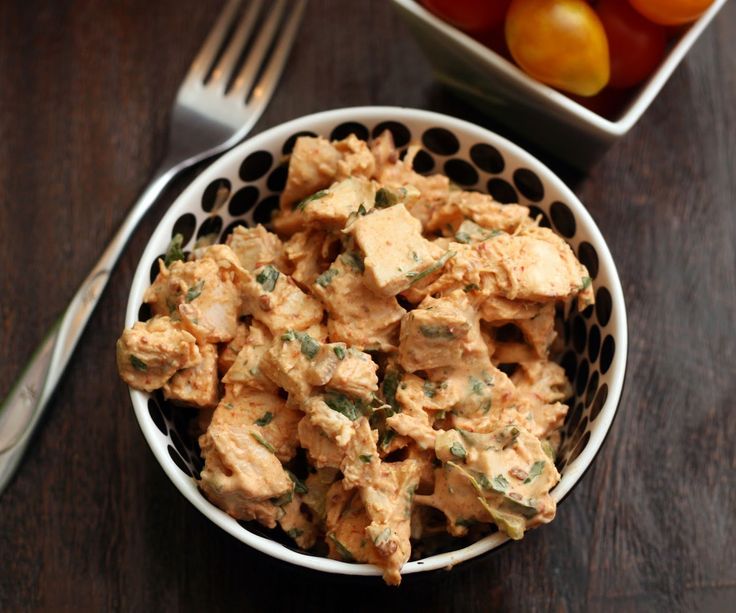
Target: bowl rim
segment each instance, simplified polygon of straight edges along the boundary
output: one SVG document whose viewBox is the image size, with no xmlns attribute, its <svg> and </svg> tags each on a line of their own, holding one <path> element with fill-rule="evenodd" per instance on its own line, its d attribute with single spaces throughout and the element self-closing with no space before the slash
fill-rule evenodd
<svg viewBox="0 0 736 613">
<path fill-rule="evenodd" d="M 538 100 L 550 105 L 566 117 L 578 120 L 609 138 L 619 137 L 626 133 L 641 117 L 664 86 L 685 55 L 727 1 L 715 0 L 697 20 L 685 25 L 686 29 L 677 41 L 668 51 L 658 67 L 646 81 L 642 83 L 625 110 L 617 120 L 611 120 L 583 106 L 563 93 L 532 78 L 511 62 L 462 31 L 436 16 L 415 0 L 390 0 L 398 7 L 414 16 L 436 32 L 452 40 L 463 48 L 489 70 L 501 73 L 516 85 L 525 89 Z"/>
<path fill-rule="evenodd" d="M 603 237 L 589 212 L 569 188 L 544 164 L 509 140 L 475 124 L 451 116 L 413 108 L 385 106 L 360 106 L 329 110 L 307 115 L 276 125 L 248 139 L 222 155 L 200 173 L 181 193 L 168 208 L 150 237 L 139 260 L 132 282 L 125 314 L 125 326 L 129 327 L 136 323 L 143 293 L 150 284 L 150 263 L 159 253 L 156 243 L 178 215 L 181 202 L 190 200 L 233 164 L 233 158 L 242 159 L 248 152 L 262 149 L 271 150 L 271 141 L 282 140 L 299 131 L 314 129 L 319 122 L 341 123 L 345 121 L 379 122 L 389 120 L 416 122 L 458 130 L 464 136 L 490 143 L 511 154 L 558 189 L 587 233 L 599 256 L 599 274 L 605 271 L 614 309 L 610 326 L 617 346 L 609 371 L 611 376 L 607 398 L 596 421 L 597 425 L 581 454 L 565 468 L 565 475 L 550 493 L 557 502 L 561 501 L 580 479 L 600 449 L 618 408 L 624 379 L 628 349 L 627 320 L 623 292 L 613 258 Z M 259 551 L 280 560 L 319 571 L 350 575 L 381 575 L 380 569 L 370 564 L 353 564 L 295 551 L 270 539 L 250 531 L 207 500 L 199 492 L 194 479 L 185 475 L 174 463 L 161 439 L 160 432 L 148 415 L 147 395 L 140 391 L 128 388 L 138 423 L 151 450 L 164 471 L 180 493 L 212 522 L 239 540 Z M 407 574 L 451 567 L 494 549 L 509 539 L 498 531 L 458 550 L 433 555 L 423 559 L 407 562 L 401 572 Z"/>
</svg>

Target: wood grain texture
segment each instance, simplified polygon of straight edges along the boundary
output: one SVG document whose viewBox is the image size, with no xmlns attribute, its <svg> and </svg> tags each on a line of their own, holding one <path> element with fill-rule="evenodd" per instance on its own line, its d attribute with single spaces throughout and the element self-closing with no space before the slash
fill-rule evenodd
<svg viewBox="0 0 736 613">
<path fill-rule="evenodd" d="M 0 610 L 273 610 L 571 611 L 732 610 L 736 597 L 736 212 L 736 6 L 731 2 L 714 21 L 638 125 L 585 177 L 542 155 L 587 204 L 612 249 L 625 288 L 631 337 L 627 383 L 618 418 L 599 457 L 552 524 L 486 558 L 446 572 L 407 577 L 399 590 L 372 580 L 347 579 L 293 569 L 249 549 L 210 523 L 175 490 L 150 453 L 135 421 L 125 387 L 116 377 L 114 350 L 135 265 L 161 214 L 194 173 L 177 182 L 134 236 L 94 316 L 18 476 L 0 499 Z M 184 0 L 63 1 L 6 0 L 0 4 L 0 356 L 0 396 L 6 392 L 43 333 L 66 304 L 151 173 L 164 148 L 167 113 L 179 82 L 221 4 Z M 301 34 L 278 92 L 256 131 L 306 113 L 349 105 L 396 104 L 443 111 L 507 133 L 435 85 L 428 65 L 388 3 L 375 1 L 311 0 Z"/>
</svg>

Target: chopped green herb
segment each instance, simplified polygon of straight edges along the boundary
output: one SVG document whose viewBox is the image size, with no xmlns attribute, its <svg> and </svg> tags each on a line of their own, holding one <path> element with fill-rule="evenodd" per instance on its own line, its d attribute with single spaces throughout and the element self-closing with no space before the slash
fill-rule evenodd
<svg viewBox="0 0 736 613">
<path fill-rule="evenodd" d="M 581 284 L 580 289 L 581 291 L 586 289 L 592 284 L 592 280 L 590 276 L 586 276 L 581 279 Z"/>
<path fill-rule="evenodd" d="M 457 518 L 454 525 L 466 527 L 470 527 L 477 524 L 477 521 L 473 519 Z"/>
<path fill-rule="evenodd" d="M 448 326 L 432 325 L 420 325 L 419 329 L 421 334 L 427 338 L 434 339 L 454 339 L 455 337 L 453 333 Z"/>
<path fill-rule="evenodd" d="M 263 416 L 256 420 L 255 421 L 254 423 L 259 426 L 265 426 L 269 424 L 272 420 L 273 418 L 273 414 L 269 411 L 267 411 Z"/>
<path fill-rule="evenodd" d="M 278 497 L 271 498 L 270 501 L 274 506 L 283 506 L 291 502 L 293 498 L 293 492 L 294 491 L 290 490 Z"/>
<path fill-rule="evenodd" d="M 360 461 L 364 463 L 370 463 L 372 459 L 372 455 L 368 454 L 360 454 L 359 457 Z"/>
<path fill-rule="evenodd" d="M 511 446 L 515 445 L 516 442 L 520 433 L 519 429 L 513 426 L 509 429 L 508 429 L 501 434 L 497 436 L 497 440 L 502 444 L 502 449 L 506 449 Z"/>
<path fill-rule="evenodd" d="M 262 287 L 264 291 L 269 292 L 273 291 L 277 283 L 280 273 L 273 265 L 267 265 L 256 275 L 256 280 Z"/>
<path fill-rule="evenodd" d="M 544 440 L 546 441 L 542 441 L 542 448 L 545 454 L 549 457 L 553 463 L 555 459 L 555 451 L 553 447 L 548 440 Z"/>
<path fill-rule="evenodd" d="M 358 208 L 357 213 L 360 216 L 365 216 L 367 213 L 367 211 L 363 203 L 361 203 Z"/>
<path fill-rule="evenodd" d="M 188 304 L 200 296 L 202 291 L 205 284 L 205 280 L 203 279 L 196 283 L 191 287 L 187 291 L 185 299 Z"/>
<path fill-rule="evenodd" d="M 297 539 L 299 537 L 303 534 L 303 530 L 297 528 L 294 528 L 290 529 L 286 532 L 289 537 L 293 539 Z"/>
<path fill-rule="evenodd" d="M 541 474 L 546 464 L 546 462 L 542 460 L 537 460 L 539 461 L 535 461 L 530 470 L 527 477 L 524 482 L 526 484 L 530 483 L 537 477 Z"/>
<path fill-rule="evenodd" d="M 229 402 L 227 404 L 226 402 L 224 406 L 231 411 L 234 407 L 233 403 Z"/>
<path fill-rule="evenodd" d="M 471 390 L 472 393 L 476 395 L 483 395 L 485 385 L 482 381 L 473 376 L 470 376 L 469 379 Z"/>
<path fill-rule="evenodd" d="M 461 243 L 466 244 L 470 243 L 471 239 L 470 235 L 466 232 L 462 231 L 458 231 L 455 235 L 455 241 Z"/>
<path fill-rule="evenodd" d="M 298 203 L 294 206 L 294 210 L 303 211 L 307 204 L 315 200 L 322 198 L 328 194 L 328 190 L 321 190 L 305 198 Z"/>
<path fill-rule="evenodd" d="M 501 503 L 501 508 L 512 513 L 519 514 L 526 518 L 531 518 L 538 514 L 539 510 L 534 506 L 532 500 L 527 501 L 530 504 L 525 504 L 512 498 L 505 496 L 502 505 Z"/>
<path fill-rule="evenodd" d="M 346 354 L 345 349 L 341 346 L 337 345 L 339 346 L 332 347 L 335 354 L 338 358 L 339 360 L 343 360 L 345 358 Z"/>
<path fill-rule="evenodd" d="M 375 207 L 379 209 L 387 208 L 396 204 L 399 200 L 398 196 L 385 187 L 383 187 L 376 191 L 375 198 Z"/>
<path fill-rule="evenodd" d="M 519 540 L 523 538 L 525 523 L 523 519 L 511 514 L 500 511 L 492 508 L 487 505 L 484 505 L 499 529 L 506 533 L 512 540 Z"/>
<path fill-rule="evenodd" d="M 457 442 L 453 442 L 450 447 L 450 451 L 453 456 L 463 459 L 468 455 L 465 449 L 461 444 Z"/>
<path fill-rule="evenodd" d="M 287 470 L 286 472 L 294 484 L 294 492 L 301 494 L 307 494 L 309 490 L 306 484 L 293 473 Z"/>
<path fill-rule="evenodd" d="M 365 269 L 363 258 L 361 253 L 356 251 L 353 251 L 344 253 L 340 257 L 342 262 L 349 266 L 355 270 L 362 273 Z"/>
<path fill-rule="evenodd" d="M 487 399 L 482 402 L 480 407 L 483 413 L 487 414 L 491 408 L 492 404 L 492 403 L 491 399 Z"/>
<path fill-rule="evenodd" d="M 326 271 L 318 276 L 315 282 L 322 287 L 327 287 L 331 282 L 334 277 L 338 274 L 338 269 L 331 268 Z"/>
<path fill-rule="evenodd" d="M 327 391 L 324 396 L 324 402 L 330 408 L 340 413 L 352 421 L 354 421 L 360 417 L 363 413 L 362 408 L 362 403 L 350 399 L 345 395 L 341 393 L 333 391 Z"/>
<path fill-rule="evenodd" d="M 464 287 L 464 291 L 467 293 L 472 291 L 479 290 L 480 288 L 477 284 L 473 283 L 469 284 Z"/>
<path fill-rule="evenodd" d="M 274 447 L 259 434 L 255 432 L 251 431 L 250 433 L 253 439 L 255 440 L 269 451 L 275 454 L 275 450 Z"/>
<path fill-rule="evenodd" d="M 506 492 L 509 487 L 509 483 L 507 479 L 503 475 L 499 474 L 493 478 L 492 482 L 494 490 L 502 492 Z"/>
<path fill-rule="evenodd" d="M 411 280 L 410 286 L 427 276 L 442 268 L 450 258 L 454 257 L 455 253 L 454 251 L 448 251 L 440 257 L 436 262 L 424 270 L 418 273 L 416 272 L 410 272 L 405 275 Z"/>
<path fill-rule="evenodd" d="M 178 233 L 173 236 L 167 248 L 164 259 L 164 263 L 168 268 L 174 261 L 185 261 L 185 256 L 182 249 L 183 243 L 183 234 Z"/>
<path fill-rule="evenodd" d="M 395 436 L 396 432 L 390 429 L 386 429 L 379 439 L 379 444 L 383 450 L 388 447 Z"/>
<path fill-rule="evenodd" d="M 400 372 L 396 370 L 388 370 L 385 374 L 382 386 L 383 395 L 385 400 L 391 407 L 392 411 L 388 416 L 400 411 L 400 408 L 396 399 L 396 394 L 400 379 Z"/>
<path fill-rule="evenodd" d="M 295 335 L 301 344 L 301 353 L 311 360 L 316 356 L 320 348 L 320 343 L 314 339 L 306 332 L 302 333 L 295 333 Z"/>
<path fill-rule="evenodd" d="M 143 360 L 132 354 L 130 356 L 130 362 L 134 369 L 143 372 L 147 372 L 147 364 Z"/>
<path fill-rule="evenodd" d="M 423 384 L 423 391 L 425 396 L 429 398 L 433 398 L 436 393 L 435 387 L 433 383 L 429 381 L 425 381 Z"/>
<path fill-rule="evenodd" d="M 331 540 L 334 545 L 337 552 L 343 561 L 348 562 L 356 562 L 355 558 L 348 548 L 335 537 L 334 533 L 330 532 L 327 537 Z"/>
<path fill-rule="evenodd" d="M 388 542 L 391 536 L 391 529 L 387 527 L 376 536 L 374 540 L 374 544 L 378 547 Z"/>
<path fill-rule="evenodd" d="M 285 333 L 281 335 L 281 340 L 287 342 L 288 342 L 292 341 L 296 339 L 296 334 L 293 329 L 292 331 L 291 329 Z"/>
</svg>

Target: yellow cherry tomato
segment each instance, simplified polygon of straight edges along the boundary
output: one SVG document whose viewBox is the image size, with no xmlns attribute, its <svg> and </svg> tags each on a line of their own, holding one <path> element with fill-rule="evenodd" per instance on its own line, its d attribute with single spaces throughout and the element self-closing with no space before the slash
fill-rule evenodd
<svg viewBox="0 0 736 613">
<path fill-rule="evenodd" d="M 640 13 L 652 22 L 662 25 L 677 25 L 691 22 L 695 20 L 712 4 L 713 0 L 629 0 L 630 4 Z"/>
<path fill-rule="evenodd" d="M 536 79 L 564 91 L 584 96 L 594 96 L 609 82 L 610 71 L 608 43 L 602 23 L 590 5 L 583 0 L 512 0 L 506 17 L 505 28 L 506 41 L 512 57 L 523 70 Z"/>
</svg>

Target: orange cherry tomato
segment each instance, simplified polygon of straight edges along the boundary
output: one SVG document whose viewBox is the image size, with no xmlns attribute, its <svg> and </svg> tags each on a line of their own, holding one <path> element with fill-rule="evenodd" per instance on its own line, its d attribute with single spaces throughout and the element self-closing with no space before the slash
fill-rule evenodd
<svg viewBox="0 0 736 613">
<path fill-rule="evenodd" d="M 540 81 L 565 91 L 583 96 L 593 96 L 608 83 L 610 72 L 608 44 L 604 28 L 594 10 L 583 0 L 512 0 L 507 14 L 505 26 L 506 40 L 511 54 L 518 65 L 527 73 Z"/>
<path fill-rule="evenodd" d="M 421 0 L 427 9 L 452 25 L 464 31 L 476 33 L 489 30 L 502 23 L 510 0 Z"/>
<path fill-rule="evenodd" d="M 609 86 L 616 88 L 626 88 L 636 85 L 648 77 L 656 68 L 664 56 L 666 41 L 666 29 L 644 18 L 626 2 L 621 0 L 601 0 L 596 6 L 596 10 L 604 27 L 608 40 L 611 72 Z"/>
<path fill-rule="evenodd" d="M 663 25 L 677 25 L 691 22 L 695 20 L 712 4 L 713 0 L 629 0 L 631 5 L 646 18 L 655 23 Z"/>
</svg>

